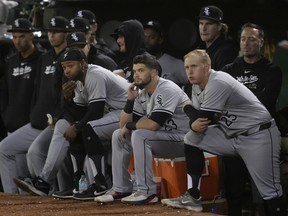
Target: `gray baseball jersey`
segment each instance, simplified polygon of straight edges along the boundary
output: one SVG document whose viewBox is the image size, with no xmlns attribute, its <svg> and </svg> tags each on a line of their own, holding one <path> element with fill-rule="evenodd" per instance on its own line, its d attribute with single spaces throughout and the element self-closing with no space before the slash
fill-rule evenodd
<svg viewBox="0 0 288 216">
<path fill-rule="evenodd" d="M 125 105 L 127 98 L 127 90 L 130 84 L 123 78 L 114 74 L 110 71 L 100 66 L 96 65 L 89 64 L 88 67 L 84 85 L 79 81 L 77 81 L 77 86 L 75 90 L 75 96 L 73 100 L 78 105 L 86 105 L 92 102 L 101 101 L 105 101 L 106 105 L 106 111 L 117 110 L 122 109 Z"/>
<path fill-rule="evenodd" d="M 172 115 L 172 117 L 166 120 L 165 124 L 160 130 L 176 131 L 174 130 L 185 132 L 189 131 L 189 123 L 188 125 L 189 120 L 185 113 L 182 110 L 183 106 L 189 99 L 187 95 L 172 81 L 161 78 L 160 77 L 158 85 L 154 92 L 150 97 L 144 89 L 139 92 L 139 96 L 136 99 L 134 105 L 134 109 L 133 111 L 139 115 L 150 117 L 153 112 L 162 112 L 167 113 Z"/>
<path fill-rule="evenodd" d="M 211 70 L 211 73 L 208 82 L 203 91 L 201 91 L 198 85 L 193 85 L 192 90 L 192 105 L 197 109 L 208 111 L 217 112 L 222 114 L 219 123 L 222 127 L 222 128 L 228 136 L 232 136 L 262 123 L 270 121 L 271 117 L 268 111 L 252 92 L 247 88 L 243 88 L 243 84 L 240 83 L 227 73 Z"/>
<path fill-rule="evenodd" d="M 166 53 L 164 53 L 158 60 L 159 64 L 160 64 L 162 69 L 162 73 L 161 77 L 167 79 L 168 79 L 176 83 L 177 85 L 182 86 L 188 83 L 189 82 L 184 68 L 184 63 L 182 59 L 179 59 L 172 56 Z"/>
<path fill-rule="evenodd" d="M 192 103 L 195 108 L 202 110 L 217 112 L 222 114 L 219 121 L 219 125 L 209 126 L 205 133 L 196 133 L 191 130 L 185 135 L 184 140 L 185 144 L 191 145 L 216 155 L 227 156 L 239 155 L 245 163 L 253 180 L 259 191 L 263 199 L 266 200 L 281 196 L 283 192 L 280 183 L 280 171 L 279 167 L 280 153 L 280 133 L 274 121 L 266 109 L 249 89 L 228 74 L 221 72 L 212 70 L 208 82 L 202 92 L 197 85 L 193 85 Z"/>
<path fill-rule="evenodd" d="M 88 122 L 101 140 L 110 140 L 113 132 L 119 127 L 119 116 L 121 111 L 126 104 L 127 96 L 127 91 L 130 85 L 127 80 L 123 78 L 100 66 L 96 65 L 89 64 L 87 72 L 85 79 L 85 85 L 79 81 L 77 81 L 77 86 L 75 92 L 74 102 L 79 105 L 86 105 L 93 102 L 101 101 L 105 101 L 105 112 L 103 117 L 99 119 Z"/>
</svg>

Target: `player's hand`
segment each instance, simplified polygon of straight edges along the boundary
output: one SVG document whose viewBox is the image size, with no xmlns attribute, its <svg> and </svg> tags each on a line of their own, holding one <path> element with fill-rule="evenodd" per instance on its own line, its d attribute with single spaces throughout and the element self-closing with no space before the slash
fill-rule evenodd
<svg viewBox="0 0 288 216">
<path fill-rule="evenodd" d="M 125 126 L 121 128 L 120 138 L 123 143 L 125 143 L 128 137 L 129 136 L 130 136 L 131 131 L 130 130 L 125 127 L 127 126 Z"/>
<path fill-rule="evenodd" d="M 212 121 L 207 119 L 209 118 L 199 118 L 197 119 L 192 123 L 191 127 L 193 131 L 200 133 L 202 133 L 206 131 L 210 122 Z"/>
<path fill-rule="evenodd" d="M 77 135 L 77 130 L 75 126 L 73 124 L 72 126 L 68 127 L 65 132 L 64 135 L 64 136 L 67 141 L 72 142 L 76 139 Z"/>
<path fill-rule="evenodd" d="M 76 82 L 71 80 L 69 80 L 63 84 L 62 87 L 63 94 L 64 98 L 68 101 L 72 100 L 74 96 L 74 90 L 76 87 Z"/>
<path fill-rule="evenodd" d="M 135 85 L 133 82 L 129 87 L 128 90 L 128 100 L 135 100 L 138 95 L 138 90 L 140 89 L 136 86 Z"/>
</svg>

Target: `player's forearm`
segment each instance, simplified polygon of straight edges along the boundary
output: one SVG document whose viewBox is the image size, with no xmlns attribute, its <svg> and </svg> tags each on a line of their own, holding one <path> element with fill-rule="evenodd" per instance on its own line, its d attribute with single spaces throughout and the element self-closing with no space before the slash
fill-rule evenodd
<svg viewBox="0 0 288 216">
<path fill-rule="evenodd" d="M 132 121 L 133 119 L 133 114 L 134 100 L 128 99 L 127 100 L 125 106 L 120 115 L 120 128 L 121 128 L 128 122 Z"/>
<path fill-rule="evenodd" d="M 139 129 L 145 129 L 155 131 L 159 130 L 161 127 L 158 123 L 150 119 L 146 118 L 139 120 L 136 125 L 136 128 Z"/>
<path fill-rule="evenodd" d="M 123 111 L 120 113 L 120 121 L 119 125 L 120 123 L 120 128 L 121 128 L 126 125 L 127 122 L 129 122 L 133 121 L 133 114 L 131 113 L 127 113 Z"/>
</svg>

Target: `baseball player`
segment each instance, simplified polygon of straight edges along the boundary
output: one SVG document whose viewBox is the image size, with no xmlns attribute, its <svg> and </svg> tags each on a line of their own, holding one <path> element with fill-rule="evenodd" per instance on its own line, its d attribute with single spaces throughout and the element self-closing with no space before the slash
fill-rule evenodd
<svg viewBox="0 0 288 216">
<path fill-rule="evenodd" d="M 36 81 L 32 80 L 37 84 L 34 91 L 34 100 L 30 114 L 30 122 L 21 127 L 3 140 L 0 144 L 0 170 L 3 187 L 5 192 L 10 193 L 20 193 L 13 181 L 13 177 L 18 176 L 25 176 L 36 175 L 42 167 L 45 159 L 52 134 L 52 129 L 48 127 L 46 114 L 57 112 L 60 105 L 60 98 L 56 98 L 60 95 L 56 93 L 61 91 L 61 85 L 57 87 L 54 84 L 55 67 L 59 56 L 66 46 L 66 32 L 68 28 L 68 21 L 63 17 L 53 17 L 49 25 L 48 40 L 53 48 L 42 55 L 40 59 L 38 59 L 37 76 Z M 26 73 L 23 67 L 20 71 L 27 75 L 23 75 L 22 79 L 29 79 L 30 66 L 27 65 Z M 19 162 L 18 159 L 20 156 L 24 157 L 25 161 Z M 27 161 L 26 165 L 26 154 L 28 151 Z M 26 98 L 22 96 L 22 101 Z M 30 173 L 28 171 L 27 166 L 28 165 Z M 30 160 L 35 159 L 36 162 Z M 18 104 L 19 107 L 23 107 Z"/>
<path fill-rule="evenodd" d="M 42 54 L 35 46 L 33 42 L 34 38 L 33 33 L 34 29 L 30 21 L 25 18 L 20 18 L 15 20 L 12 27 L 8 32 L 12 32 L 13 43 L 17 52 L 7 59 L 4 77 L 5 81 L 1 86 L 1 113 L 5 127 L 9 133 L 11 133 L 29 122 L 29 116 L 31 109 L 32 98 L 35 87 L 35 81 L 38 69 L 40 67 L 39 60 Z"/>
<path fill-rule="evenodd" d="M 86 39 L 87 43 L 86 47 L 88 50 L 88 63 L 91 64 L 96 64 L 112 71 L 116 69 L 117 67 L 117 63 L 110 57 L 104 54 L 93 45 L 90 40 L 92 32 L 88 20 L 84 18 L 80 17 L 76 17 L 70 20 L 70 28 L 73 35 L 73 32 L 81 32 L 85 34 Z M 77 39 L 74 36 L 71 41 L 73 44 L 73 39 Z"/>
<path fill-rule="evenodd" d="M 150 21 L 144 24 L 143 23 L 144 30 L 146 51 L 155 56 L 156 56 L 157 59 L 162 68 L 163 73 L 162 73 L 161 77 L 171 80 L 181 87 L 189 83 L 183 66 L 183 60 L 181 59 L 176 58 L 166 52 L 165 51 L 163 47 L 165 36 L 164 31 L 161 24 L 159 22 L 155 21 Z"/>
<path fill-rule="evenodd" d="M 89 39 L 89 43 L 97 49 L 98 53 L 100 53 L 111 58 L 116 62 L 117 62 L 117 56 L 107 45 L 103 38 L 99 38 L 98 36 L 99 28 L 96 16 L 91 10 L 79 10 L 73 15 L 76 17 L 80 17 L 88 20 L 90 25 L 90 28 L 92 32 L 91 36 Z"/>
<path fill-rule="evenodd" d="M 84 84 L 92 88 L 89 97 L 89 101 L 91 101 L 90 108 L 90 116 L 86 117 L 85 121 L 89 120 L 87 124 L 85 124 L 80 122 L 75 125 L 81 128 L 83 142 L 90 166 L 91 166 L 94 178 L 94 182 L 86 190 L 81 193 L 76 193 L 72 194 L 74 199 L 83 200 L 93 199 L 97 196 L 103 194 L 108 187 L 105 178 L 105 170 L 102 170 L 103 166 L 102 159 L 106 152 L 106 146 L 104 146 L 104 141 L 110 141 L 114 130 L 119 129 L 119 116 L 121 111 L 125 104 L 127 96 L 128 82 L 123 78 L 111 73 L 107 69 L 101 73 L 99 71 L 93 80 L 93 76 L 91 79 L 96 83 Z M 76 165 L 73 170 L 79 170 L 83 167 L 84 159 L 83 155 L 79 154 L 79 151 L 73 151 L 72 154 L 76 161 Z M 64 198 L 71 196 L 71 193 L 63 191 L 52 195 L 55 197 Z M 90 79 L 90 73 L 88 74 L 86 79 Z M 110 144 L 110 142 L 106 142 Z"/>
<path fill-rule="evenodd" d="M 129 82 L 133 82 L 133 72 L 132 68 L 133 64 L 133 58 L 137 55 L 145 53 L 144 42 L 144 31 L 143 26 L 141 22 L 135 19 L 131 19 L 121 22 L 119 25 L 114 31 L 111 35 L 115 40 L 119 47 L 119 53 L 120 53 L 122 57 L 120 62 L 118 62 L 118 70 L 122 70 L 124 74 L 124 76 Z"/>
<path fill-rule="evenodd" d="M 97 65 L 87 64 L 87 58 L 84 52 L 79 48 L 71 48 L 64 52 L 61 62 L 65 76 L 70 80 L 63 84 L 63 92 L 65 100 L 65 112 L 62 119 L 60 119 L 56 122 L 46 161 L 40 174 L 30 182 L 25 181 L 18 179 L 18 186 L 24 190 L 33 194 L 42 196 L 47 195 L 59 169 L 65 158 L 68 151 L 74 151 L 76 160 L 82 159 L 81 155 L 77 157 L 84 148 L 89 156 L 96 154 L 96 163 L 102 152 L 100 152 L 102 146 L 100 140 L 105 138 L 109 139 L 109 133 L 112 133 L 115 128 L 119 127 L 119 109 L 125 105 L 127 94 L 128 82 L 123 78 L 112 73 L 108 70 Z M 96 184 L 97 193 L 107 189 L 103 178 L 102 170 L 97 169 Z M 66 197 L 73 197 L 73 187 L 63 191 Z M 75 147 L 81 139 L 81 133 L 83 133 L 84 146 L 82 143 L 79 150 L 79 145 Z M 71 89 L 75 91 L 73 97 L 69 94 Z M 86 123 L 98 119 L 90 125 Z M 75 169 L 83 169 L 83 167 L 76 167 Z M 98 168 L 98 164 L 95 164 L 96 168 Z M 89 141 L 93 138 L 93 142 Z M 94 127 L 97 132 L 94 132 Z"/>
<path fill-rule="evenodd" d="M 184 56 L 184 64 L 189 81 L 193 84 L 192 93 L 192 104 L 184 106 L 184 110 L 190 117 L 190 124 L 191 130 L 184 136 L 185 150 L 188 174 L 192 177 L 192 187 L 183 196 L 172 199 L 163 199 L 161 202 L 166 205 L 178 208 L 184 208 L 195 211 L 202 211 L 202 207 L 200 193 L 198 189 L 201 175 L 204 167 L 204 159 L 203 150 L 217 155 L 226 156 L 239 155 L 243 160 L 247 166 L 248 170 L 265 202 L 267 209 L 266 215 L 281 216 L 286 215 L 286 207 L 280 182 L 279 156 L 280 150 L 280 134 L 274 120 L 264 106 L 250 90 L 227 73 L 211 69 L 211 61 L 206 51 L 197 49 Z"/>
<path fill-rule="evenodd" d="M 133 61 L 134 81 L 129 87 L 128 92 L 128 100 L 120 116 L 120 128 L 113 133 L 112 140 L 112 164 L 113 188 L 104 195 L 95 198 L 95 201 L 103 203 L 110 202 L 121 199 L 122 203 L 133 204 L 141 204 L 154 203 L 158 201 L 156 194 L 156 184 L 153 180 L 153 176 L 152 165 L 153 155 L 166 158 L 172 158 L 184 156 L 183 139 L 184 135 L 189 129 L 185 121 L 190 121 L 182 110 L 183 105 L 189 101 L 188 96 L 181 90 L 179 86 L 172 81 L 161 78 L 161 68 L 155 57 L 149 54 L 142 54 L 135 57 Z M 137 191 L 133 194 L 133 184 L 128 169 L 130 158 L 132 151 L 134 158 L 134 163 L 137 186 Z"/>
</svg>

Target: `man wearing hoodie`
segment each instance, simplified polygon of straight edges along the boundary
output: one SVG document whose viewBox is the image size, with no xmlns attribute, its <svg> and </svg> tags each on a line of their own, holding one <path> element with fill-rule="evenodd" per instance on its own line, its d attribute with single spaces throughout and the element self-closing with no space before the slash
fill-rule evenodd
<svg viewBox="0 0 288 216">
<path fill-rule="evenodd" d="M 124 21 L 113 31 L 115 32 L 110 35 L 114 37 L 119 47 L 119 51 L 122 60 L 118 63 L 118 69 L 123 71 L 125 75 L 125 77 L 129 82 L 133 82 L 133 69 L 132 71 L 133 63 L 133 59 L 136 55 L 143 54 L 145 51 L 144 36 L 144 29 L 142 23 L 135 19 L 131 19 L 129 20 Z"/>
</svg>

